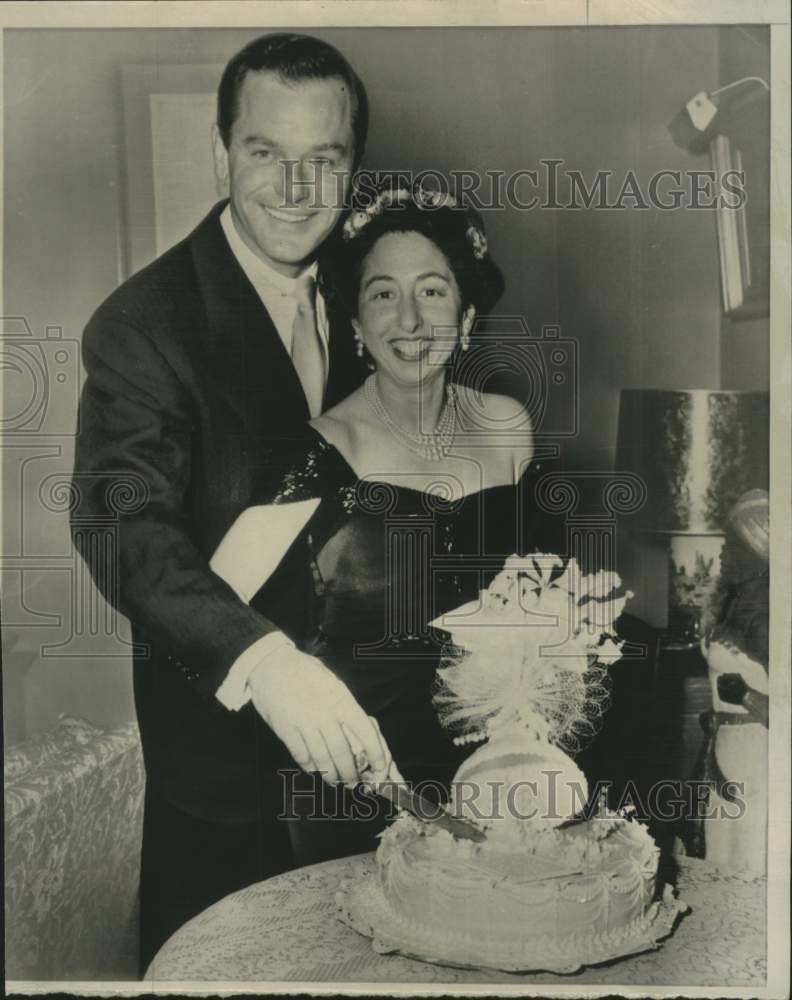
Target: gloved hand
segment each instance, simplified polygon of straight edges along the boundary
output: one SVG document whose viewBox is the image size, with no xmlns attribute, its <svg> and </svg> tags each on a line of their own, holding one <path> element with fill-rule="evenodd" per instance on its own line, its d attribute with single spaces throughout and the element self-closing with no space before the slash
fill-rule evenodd
<svg viewBox="0 0 792 1000">
<path fill-rule="evenodd" d="M 376 767 L 369 760 L 367 753 L 353 734 L 349 733 L 349 745 L 353 752 L 359 782 L 362 782 L 362 786 L 370 791 L 375 790 L 377 785 L 389 782 L 406 784 L 388 750 L 386 763 L 384 767 Z M 368 717 L 380 735 L 383 745 L 387 747 L 378 723 L 374 717 Z"/>
<path fill-rule="evenodd" d="M 367 715 L 344 683 L 317 658 L 293 648 L 278 650 L 278 656 L 267 657 L 253 669 L 248 679 L 252 702 L 262 718 L 285 744 L 298 766 L 308 772 L 319 772 L 327 783 L 343 782 L 352 786 L 360 780 L 354 753 L 362 753 L 376 774 L 388 774 L 392 767 L 392 757 L 376 721 Z"/>
</svg>

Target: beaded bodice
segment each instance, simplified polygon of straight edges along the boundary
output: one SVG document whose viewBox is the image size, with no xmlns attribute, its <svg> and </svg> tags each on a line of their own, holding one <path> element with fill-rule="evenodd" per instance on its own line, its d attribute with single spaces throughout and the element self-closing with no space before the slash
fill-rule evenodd
<svg viewBox="0 0 792 1000">
<path fill-rule="evenodd" d="M 434 618 L 476 597 L 500 569 L 506 557 L 520 548 L 535 548 L 530 539 L 537 529 L 533 516 L 533 469 L 518 484 L 492 487 L 457 499 L 389 483 L 359 479 L 338 450 L 311 428 L 301 447 L 292 446 L 289 462 L 275 463 L 280 473 L 261 486 L 254 502 L 279 504 L 319 499 L 318 506 L 278 570 L 252 601 L 308 651 L 318 656 L 343 679 L 371 714 L 406 686 L 428 692 L 446 633 L 428 625 Z"/>
</svg>

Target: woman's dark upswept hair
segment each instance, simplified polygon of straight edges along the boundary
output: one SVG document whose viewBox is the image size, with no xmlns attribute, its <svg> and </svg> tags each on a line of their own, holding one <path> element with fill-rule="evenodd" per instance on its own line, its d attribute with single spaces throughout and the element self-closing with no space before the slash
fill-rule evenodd
<svg viewBox="0 0 792 1000">
<path fill-rule="evenodd" d="M 354 169 L 359 165 L 365 149 L 369 118 L 368 99 L 364 85 L 342 54 L 331 45 L 314 37 L 297 34 L 282 33 L 262 36 L 249 43 L 230 60 L 224 71 L 218 88 L 217 107 L 217 124 L 224 146 L 229 148 L 233 123 L 238 113 L 239 93 L 248 72 L 274 72 L 287 82 L 297 83 L 301 81 L 338 78 L 349 88 L 354 142 Z"/>
<path fill-rule="evenodd" d="M 468 230 L 474 225 L 483 235 L 484 227 L 481 218 L 473 209 L 461 207 L 425 207 L 412 199 L 385 207 L 350 239 L 334 239 L 331 251 L 323 255 L 320 278 L 323 296 L 337 308 L 350 317 L 357 317 L 359 291 L 365 259 L 381 237 L 394 233 L 418 233 L 437 246 L 447 259 L 460 291 L 463 310 L 472 304 L 479 316 L 488 314 L 505 290 L 502 272 L 487 251 L 481 259 L 477 259 Z"/>
</svg>

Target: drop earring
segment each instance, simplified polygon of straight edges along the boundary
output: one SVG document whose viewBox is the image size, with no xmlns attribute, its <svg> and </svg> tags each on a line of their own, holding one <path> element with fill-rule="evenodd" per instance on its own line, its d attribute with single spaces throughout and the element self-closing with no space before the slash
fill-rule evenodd
<svg viewBox="0 0 792 1000">
<path fill-rule="evenodd" d="M 355 333 L 354 337 L 356 346 L 356 353 L 358 358 L 362 358 L 364 351 L 364 346 L 362 338 L 359 333 Z"/>
<path fill-rule="evenodd" d="M 466 310 L 462 319 L 460 339 L 460 345 L 461 351 L 466 352 L 470 347 L 470 332 L 475 316 L 475 308 L 471 306 Z"/>
</svg>

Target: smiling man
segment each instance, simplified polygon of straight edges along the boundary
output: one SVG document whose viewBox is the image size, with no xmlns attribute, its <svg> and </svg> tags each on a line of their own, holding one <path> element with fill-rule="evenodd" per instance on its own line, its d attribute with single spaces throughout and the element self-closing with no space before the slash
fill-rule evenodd
<svg viewBox="0 0 792 1000">
<path fill-rule="evenodd" d="M 230 212 L 236 230 L 249 249 L 273 269 L 290 278 L 298 277 L 337 223 L 353 163 L 356 145 L 353 127 L 356 103 L 348 85 L 339 78 L 302 80 L 297 82 L 266 72 L 248 73 L 237 91 L 234 123 L 221 120 L 214 128 L 215 167 L 219 178 L 230 183 Z"/>
<path fill-rule="evenodd" d="M 134 687 L 147 776 L 141 882 L 141 968 L 179 925 L 229 892 L 292 866 L 287 827 L 276 818 L 281 806 L 280 766 L 323 771 L 329 780 L 353 781 L 357 774 L 349 736 L 375 766 L 386 766 L 387 751 L 377 730 L 346 689 L 318 660 L 298 651 L 283 634 L 209 568 L 211 553 L 245 505 L 276 441 L 289 440 L 308 420 L 349 393 L 361 380 L 351 330 L 339 328 L 315 288 L 318 257 L 334 240 L 350 178 L 364 151 L 368 116 L 365 88 L 339 51 L 315 38 L 281 33 L 256 39 L 230 61 L 220 82 L 213 146 L 217 176 L 228 184 L 230 199 L 217 205 L 187 238 L 121 286 L 97 310 L 84 332 L 86 374 L 76 451 L 74 540 L 106 598 L 131 620 L 136 644 Z M 96 537 L 112 525 L 116 544 L 111 563 L 100 558 Z"/>
</svg>

